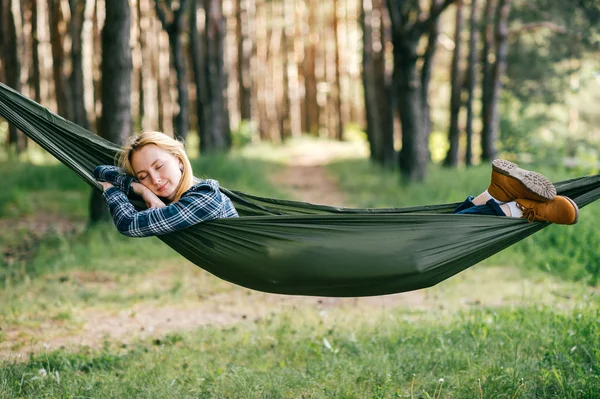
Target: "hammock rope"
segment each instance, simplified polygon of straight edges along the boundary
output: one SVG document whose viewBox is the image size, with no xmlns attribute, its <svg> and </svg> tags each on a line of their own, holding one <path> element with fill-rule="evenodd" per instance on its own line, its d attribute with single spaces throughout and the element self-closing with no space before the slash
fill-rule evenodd
<svg viewBox="0 0 600 399">
<path fill-rule="evenodd" d="M 381 295 L 420 289 L 434 285 L 452 276 L 549 225 L 545 223 L 530 223 L 522 219 L 477 215 L 454 215 L 450 213 L 459 203 L 403 208 L 387 208 L 365 209 L 336 207 L 260 197 L 222 188 L 223 192 L 231 198 L 242 217 L 205 222 L 184 230 L 157 237 L 190 261 L 220 278 L 245 287 L 270 293 L 343 297 Z M 70 168 L 91 186 L 100 189 L 91 173 L 98 164 L 112 164 L 120 147 L 55 114 L 0 82 L 0 115 Z M 600 198 L 600 174 L 555 183 L 559 194 L 569 196 L 581 208 Z"/>
</svg>

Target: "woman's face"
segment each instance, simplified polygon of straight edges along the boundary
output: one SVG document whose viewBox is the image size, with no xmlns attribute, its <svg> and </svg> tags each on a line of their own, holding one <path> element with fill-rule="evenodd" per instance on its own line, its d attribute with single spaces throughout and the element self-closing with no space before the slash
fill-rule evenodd
<svg viewBox="0 0 600 399">
<path fill-rule="evenodd" d="M 182 177 L 182 165 L 178 158 L 169 152 L 160 148 L 153 144 L 149 144 L 134 152 L 131 158 L 131 164 L 135 174 L 139 182 L 151 190 L 155 195 L 165 198 L 170 201 L 173 197 Z"/>
</svg>

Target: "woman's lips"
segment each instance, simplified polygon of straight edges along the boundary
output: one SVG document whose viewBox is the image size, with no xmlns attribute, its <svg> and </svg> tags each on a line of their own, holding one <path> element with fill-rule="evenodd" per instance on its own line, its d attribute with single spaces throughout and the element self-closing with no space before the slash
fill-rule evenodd
<svg viewBox="0 0 600 399">
<path fill-rule="evenodd" d="M 165 189 L 168 184 L 169 183 L 166 183 L 157 189 L 159 190 L 157 191 L 161 192 Z"/>
</svg>

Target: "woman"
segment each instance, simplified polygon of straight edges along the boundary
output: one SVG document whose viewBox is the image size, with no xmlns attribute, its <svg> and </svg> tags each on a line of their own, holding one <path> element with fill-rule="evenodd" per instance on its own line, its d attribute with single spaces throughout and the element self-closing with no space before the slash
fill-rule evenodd
<svg viewBox="0 0 600 399">
<path fill-rule="evenodd" d="M 104 189 L 104 196 L 117 229 L 124 235 L 135 237 L 161 235 L 182 229 L 204 221 L 239 216 L 230 199 L 220 192 L 218 181 L 207 179 L 195 184 L 191 166 L 182 144 L 160 132 L 145 132 L 131 139 L 124 147 L 119 162 L 121 168 L 103 165 L 96 168 L 94 174 Z M 513 163 L 505 160 L 495 160 L 492 165 L 492 180 L 488 189 L 475 198 L 469 197 L 453 212 L 460 214 L 482 214 L 526 218 L 530 221 L 541 221 L 562 224 L 575 224 L 579 215 L 577 205 L 566 197 L 556 195 L 556 190 L 550 181 L 541 174 L 521 169 Z M 140 195 L 149 209 L 138 212 L 127 198 L 133 193 Z"/>
<path fill-rule="evenodd" d="M 239 217 L 230 199 L 220 192 L 218 181 L 209 179 L 200 181 L 195 184 L 191 165 L 182 143 L 160 132 L 145 132 L 132 138 L 124 147 L 119 160 L 120 167 L 104 165 L 96 167 L 94 174 L 104 189 L 103 197 L 107 203 L 115 224 L 120 233 L 133 237 L 140 237 L 160 235 L 183 229 L 201 222 L 220 218 Z M 143 211 L 137 211 L 128 199 L 132 192 L 142 197 L 148 209 Z"/>
</svg>

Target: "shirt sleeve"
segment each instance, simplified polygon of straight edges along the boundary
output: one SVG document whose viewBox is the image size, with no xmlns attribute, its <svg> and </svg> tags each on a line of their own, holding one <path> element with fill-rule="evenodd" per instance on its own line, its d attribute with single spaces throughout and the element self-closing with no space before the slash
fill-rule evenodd
<svg viewBox="0 0 600 399">
<path fill-rule="evenodd" d="M 111 183 L 128 196 L 132 194 L 131 185 L 134 182 L 138 182 L 137 179 L 125 173 L 123 169 L 116 166 L 110 165 L 101 165 L 96 167 L 94 171 L 94 175 L 97 180 Z"/>
<path fill-rule="evenodd" d="M 132 237 L 145 237 L 165 234 L 180 230 L 198 223 L 219 218 L 223 212 L 226 205 L 218 187 L 218 183 L 214 184 L 207 182 L 198 186 L 194 191 L 183 196 L 179 201 L 162 208 L 153 208 L 138 212 L 129 201 L 124 193 L 114 187 L 104 192 L 103 196 L 108 205 L 115 225 L 121 234 Z"/>
</svg>

